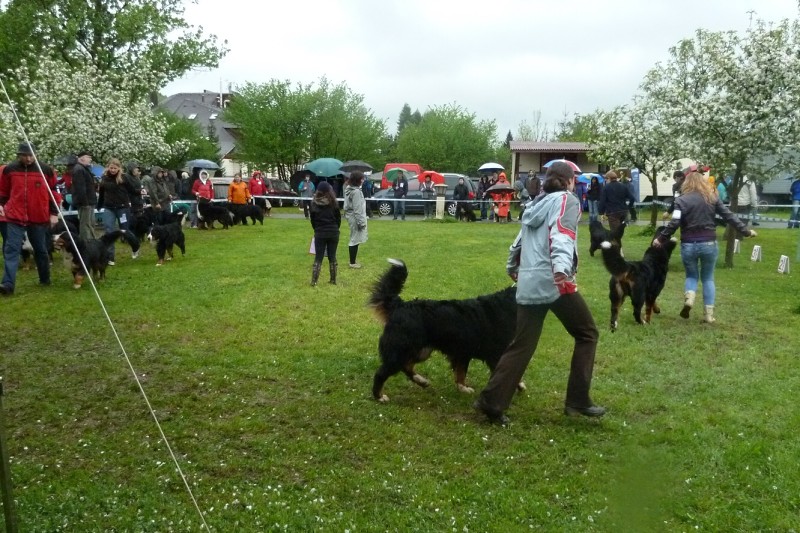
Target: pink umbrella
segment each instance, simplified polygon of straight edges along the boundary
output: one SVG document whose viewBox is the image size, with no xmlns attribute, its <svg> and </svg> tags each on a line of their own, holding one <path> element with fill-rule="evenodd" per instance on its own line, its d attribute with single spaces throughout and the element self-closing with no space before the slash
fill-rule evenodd
<svg viewBox="0 0 800 533">
<path fill-rule="evenodd" d="M 568 164 L 572 168 L 573 172 L 582 173 L 582 172 L 578 165 L 571 161 L 564 159 L 555 159 L 557 160 L 552 160 L 543 165 L 543 168 L 548 168 L 554 163 L 558 162 L 562 162 Z"/>
</svg>

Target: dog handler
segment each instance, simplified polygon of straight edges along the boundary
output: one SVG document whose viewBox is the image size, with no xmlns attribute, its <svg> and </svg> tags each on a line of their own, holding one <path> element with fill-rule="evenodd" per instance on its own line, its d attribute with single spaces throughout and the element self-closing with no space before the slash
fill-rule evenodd
<svg viewBox="0 0 800 533">
<path fill-rule="evenodd" d="M 485 414 L 491 422 L 503 425 L 509 423 L 505 412 L 537 346 L 548 311 L 552 311 L 575 341 L 566 393 L 564 414 L 597 417 L 605 414 L 605 408 L 593 404 L 589 395 L 597 343 L 599 335 L 589 308 L 577 290 L 575 279 L 577 264 L 576 236 L 580 210 L 579 201 L 573 193 L 575 183 L 573 171 L 568 164 L 558 162 L 551 165 L 546 174 L 543 189 L 546 194 L 525 210 L 522 219 L 522 227 L 509 252 L 507 272 L 517 283 L 517 322 L 515 336 L 502 356 L 489 382 L 474 405 L 475 409 Z"/>
</svg>

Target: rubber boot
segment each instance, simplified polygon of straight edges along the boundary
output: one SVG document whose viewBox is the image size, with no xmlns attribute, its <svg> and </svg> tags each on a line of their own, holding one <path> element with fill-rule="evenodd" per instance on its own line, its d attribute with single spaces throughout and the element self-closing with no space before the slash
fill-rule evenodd
<svg viewBox="0 0 800 533">
<path fill-rule="evenodd" d="M 704 322 L 709 323 L 713 323 L 715 322 L 714 313 L 714 306 L 712 305 L 705 305 L 704 310 L 704 319 L 703 317 Z"/>
<path fill-rule="evenodd" d="M 312 271 L 311 286 L 316 286 L 318 281 L 322 266 L 322 263 L 319 263 L 315 262 L 312 267 Z"/>
<path fill-rule="evenodd" d="M 335 285 L 336 283 L 337 272 L 338 264 L 337 262 L 332 262 L 334 263 L 330 263 L 330 282 L 328 283 Z"/>
<path fill-rule="evenodd" d="M 690 315 L 690 311 L 694 305 L 696 292 L 694 291 L 686 291 L 684 294 L 684 306 L 680 312 L 680 316 L 685 319 L 688 319 Z"/>
</svg>

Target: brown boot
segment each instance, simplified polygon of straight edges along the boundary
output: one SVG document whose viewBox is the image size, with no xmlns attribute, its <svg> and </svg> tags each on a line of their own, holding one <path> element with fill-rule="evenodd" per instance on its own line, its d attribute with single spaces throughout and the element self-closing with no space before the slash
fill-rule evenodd
<svg viewBox="0 0 800 533">
<path fill-rule="evenodd" d="M 336 262 L 332 263 L 330 263 L 330 284 L 336 284 L 336 282 L 338 263 Z"/>
<path fill-rule="evenodd" d="M 312 266 L 312 271 L 311 286 L 316 286 L 318 281 L 319 276 L 321 271 L 322 264 L 317 262 L 314 262 Z"/>
</svg>

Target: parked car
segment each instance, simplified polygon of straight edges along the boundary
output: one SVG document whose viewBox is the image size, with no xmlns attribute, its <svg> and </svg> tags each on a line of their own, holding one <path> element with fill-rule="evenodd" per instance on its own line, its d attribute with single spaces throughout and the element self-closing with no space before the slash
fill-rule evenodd
<svg viewBox="0 0 800 533">
<path fill-rule="evenodd" d="M 456 206 L 453 200 L 453 191 L 459 180 L 462 177 L 469 191 L 470 209 L 479 209 L 479 204 L 474 200 L 477 200 L 477 189 L 468 176 L 452 173 L 443 173 L 447 187 L 445 195 L 445 208 L 448 214 L 455 217 Z M 372 198 L 372 209 L 382 216 L 392 215 L 394 206 L 394 194 L 392 188 L 377 191 Z M 406 199 L 406 213 L 424 213 L 424 203 L 422 199 L 422 194 L 419 190 L 419 181 L 415 179 L 409 181 L 409 190 Z"/>
<path fill-rule="evenodd" d="M 290 184 L 283 180 L 275 178 L 268 178 L 264 180 L 267 188 L 267 196 L 280 196 L 286 198 L 275 199 L 271 199 L 270 202 L 273 206 L 282 207 L 290 205 L 297 207 L 299 204 L 299 194 L 291 189 Z"/>
</svg>

